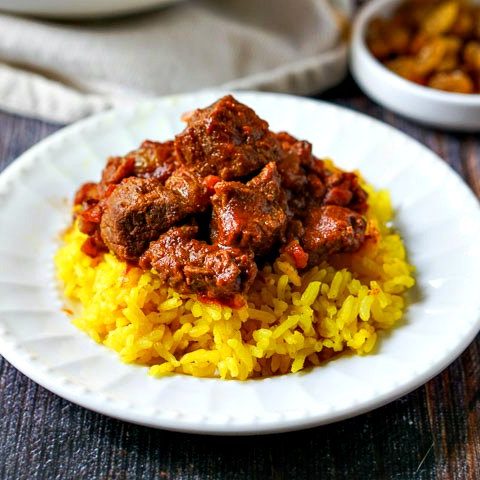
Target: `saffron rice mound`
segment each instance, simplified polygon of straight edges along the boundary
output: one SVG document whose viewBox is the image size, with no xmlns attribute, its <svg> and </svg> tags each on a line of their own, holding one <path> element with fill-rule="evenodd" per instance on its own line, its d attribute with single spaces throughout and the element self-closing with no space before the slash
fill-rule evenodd
<svg viewBox="0 0 480 480">
<path fill-rule="evenodd" d="M 124 362 L 147 365 L 152 376 L 180 373 L 201 377 L 216 377 L 241 380 L 299 371 L 307 367 L 316 366 L 342 352 L 352 352 L 362 355 L 371 352 L 377 341 L 379 331 L 390 329 L 401 319 L 405 304 L 403 293 L 414 285 L 413 268 L 407 263 L 405 249 L 400 237 L 390 226 L 393 214 L 388 191 L 374 191 L 371 186 L 363 184 L 369 195 L 367 240 L 359 251 L 353 254 L 334 255 L 325 262 L 300 274 L 286 255 L 262 269 L 248 295 L 246 304 L 238 309 L 199 301 L 195 295 L 182 295 L 162 284 L 155 272 L 128 266 L 111 254 L 105 254 L 100 263 L 81 252 L 81 246 L 86 237 L 74 224 L 64 236 L 64 242 L 55 257 L 57 274 L 74 314 L 73 323 L 97 341 L 116 351 Z"/>
</svg>

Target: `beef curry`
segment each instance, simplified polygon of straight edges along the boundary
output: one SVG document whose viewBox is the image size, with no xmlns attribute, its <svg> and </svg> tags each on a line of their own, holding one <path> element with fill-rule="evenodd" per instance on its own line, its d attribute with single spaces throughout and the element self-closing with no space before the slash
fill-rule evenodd
<svg viewBox="0 0 480 480">
<path fill-rule="evenodd" d="M 320 262 L 332 254 L 357 251 L 365 240 L 367 197 L 356 174 L 334 169 L 313 155 L 311 144 L 297 139 L 285 132 L 275 133 L 269 130 L 267 122 L 259 118 L 254 111 L 231 96 L 225 96 L 212 105 L 185 115 L 186 128 L 171 141 L 163 142 L 146 141 L 136 150 L 122 157 L 110 157 L 104 169 L 99 183 L 85 183 L 75 194 L 76 215 L 80 230 L 89 236 L 81 249 L 93 258 L 110 250 L 120 259 L 145 269 L 153 268 L 164 281 L 181 293 L 198 293 L 200 298 L 230 303 L 238 295 L 248 291 L 258 273 L 258 266 L 282 254 L 289 255 L 297 268 L 302 269 Z"/>
</svg>

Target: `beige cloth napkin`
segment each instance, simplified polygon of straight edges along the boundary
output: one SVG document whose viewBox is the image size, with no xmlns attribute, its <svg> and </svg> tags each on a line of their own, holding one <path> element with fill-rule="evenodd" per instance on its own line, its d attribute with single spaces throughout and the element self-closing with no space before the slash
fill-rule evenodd
<svg viewBox="0 0 480 480">
<path fill-rule="evenodd" d="M 0 15 L 0 109 L 57 122 L 70 122 L 98 111 L 144 98 L 215 87 L 230 89 L 257 89 L 304 94 L 319 92 L 339 82 L 346 72 L 346 48 L 342 40 L 342 20 L 349 15 L 350 0 L 200 0 L 182 2 L 171 7 L 124 18 L 78 23 L 69 23 Z"/>
</svg>

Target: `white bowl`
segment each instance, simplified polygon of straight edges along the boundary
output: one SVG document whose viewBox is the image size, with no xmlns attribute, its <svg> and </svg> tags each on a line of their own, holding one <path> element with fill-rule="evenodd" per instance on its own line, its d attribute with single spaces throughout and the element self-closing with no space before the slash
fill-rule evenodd
<svg viewBox="0 0 480 480">
<path fill-rule="evenodd" d="M 81 1 L 69 0 L 0 0 L 0 10 L 19 14 L 50 18 L 71 19 L 85 19 L 99 17 L 108 17 L 129 14 L 149 9 L 149 8 L 165 6 L 176 2 L 180 0 L 85 0 Z"/>
<path fill-rule="evenodd" d="M 364 92 L 377 102 L 403 116 L 431 126 L 447 129 L 467 131 L 480 131 L 480 94 L 461 94 L 446 92 L 418 85 L 403 78 L 392 72 L 382 65 L 370 52 L 365 41 L 365 34 L 370 21 L 374 18 L 380 16 L 388 16 L 402 0 L 372 0 L 361 9 L 354 23 L 350 60 L 352 72 L 355 79 Z"/>
</svg>

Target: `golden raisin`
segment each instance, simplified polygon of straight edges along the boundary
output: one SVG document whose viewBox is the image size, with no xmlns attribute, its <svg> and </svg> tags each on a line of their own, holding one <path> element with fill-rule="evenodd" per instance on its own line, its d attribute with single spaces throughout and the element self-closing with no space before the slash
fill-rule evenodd
<svg viewBox="0 0 480 480">
<path fill-rule="evenodd" d="M 409 52 L 414 55 L 417 55 L 422 48 L 426 45 L 431 38 L 432 37 L 424 32 L 418 32 L 411 40 L 410 45 Z"/>
<path fill-rule="evenodd" d="M 465 73 L 460 70 L 456 70 L 452 72 L 445 72 L 437 73 L 431 77 L 428 83 L 430 87 L 441 90 L 451 92 L 468 94 L 474 92 L 474 84 L 471 78 Z"/>
<path fill-rule="evenodd" d="M 407 29 L 379 19 L 376 19 L 371 23 L 367 37 L 367 44 L 370 50 L 376 58 L 383 59 L 387 58 L 393 54 L 403 54 L 407 52 L 410 40 L 409 33 Z"/>
<path fill-rule="evenodd" d="M 480 42 L 472 41 L 467 43 L 463 53 L 466 66 L 470 69 L 480 71 Z"/>
<path fill-rule="evenodd" d="M 442 37 L 435 37 L 426 43 L 421 49 L 416 57 L 417 62 L 417 71 L 422 75 L 427 75 L 437 68 L 441 63 L 447 51 L 447 43 Z"/>
<path fill-rule="evenodd" d="M 367 44 L 371 52 L 376 58 L 380 59 L 384 59 L 388 57 L 390 52 L 389 46 L 385 40 L 385 20 L 377 18 L 370 23 L 369 28 L 367 34 Z"/>
<path fill-rule="evenodd" d="M 443 36 L 442 38 L 445 43 L 446 47 L 446 54 L 453 55 L 457 55 L 459 52 L 462 45 L 462 40 L 457 37 L 453 35 L 446 35 L 448 36 Z"/>
<path fill-rule="evenodd" d="M 480 40 L 480 7 L 476 7 L 473 11 L 473 16 L 472 14 L 473 20 L 473 34 L 476 38 Z"/>
<path fill-rule="evenodd" d="M 458 58 L 456 55 L 446 54 L 443 59 L 440 63 L 436 68 L 435 70 L 438 72 L 442 72 L 455 70 L 459 67 Z"/>
<path fill-rule="evenodd" d="M 389 69 L 398 75 L 406 79 L 416 83 L 423 84 L 425 81 L 423 77 L 418 73 L 415 59 L 411 57 L 399 57 L 395 59 L 390 61 L 385 64 Z"/>
<path fill-rule="evenodd" d="M 435 70 L 438 71 L 451 71 L 459 68 L 459 53 L 462 46 L 462 41 L 457 37 L 451 35 L 442 37 L 446 47 L 446 51 L 444 56 L 442 60 L 438 65 Z"/>
<path fill-rule="evenodd" d="M 397 26 L 392 26 L 388 33 L 387 39 L 386 39 L 392 53 L 403 54 L 407 53 L 409 45 L 409 33 L 407 29 L 403 27 Z"/>
<path fill-rule="evenodd" d="M 432 8 L 432 9 L 424 18 L 421 25 L 422 30 L 428 34 L 433 35 L 439 35 L 448 32 L 452 27 L 457 19 L 459 11 L 459 4 L 454 1 L 446 1 Z"/>
<path fill-rule="evenodd" d="M 460 12 L 455 22 L 450 30 L 452 34 L 460 37 L 465 38 L 469 37 L 473 31 L 474 21 L 472 14 L 466 10 Z"/>
<path fill-rule="evenodd" d="M 422 23 L 429 12 L 430 12 L 433 2 L 423 1 L 407 1 L 399 7 L 398 14 L 402 19 L 405 25 L 407 25 L 418 28 Z"/>
</svg>

